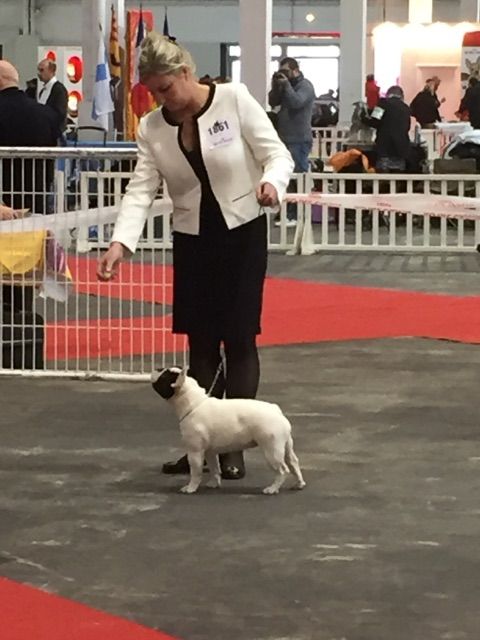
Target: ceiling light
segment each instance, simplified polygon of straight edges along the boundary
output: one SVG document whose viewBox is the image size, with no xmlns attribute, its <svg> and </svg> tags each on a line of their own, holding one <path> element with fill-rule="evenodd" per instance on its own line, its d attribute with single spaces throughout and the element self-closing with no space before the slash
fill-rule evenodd
<svg viewBox="0 0 480 640">
<path fill-rule="evenodd" d="M 315 19 L 315 15 L 312 13 L 308 13 L 305 18 L 307 22 L 312 23 Z"/>
</svg>

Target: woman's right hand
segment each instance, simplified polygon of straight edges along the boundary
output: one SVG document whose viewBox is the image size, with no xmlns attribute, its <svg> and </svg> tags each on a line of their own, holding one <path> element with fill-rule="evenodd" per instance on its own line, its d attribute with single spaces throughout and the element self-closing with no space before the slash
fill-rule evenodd
<svg viewBox="0 0 480 640">
<path fill-rule="evenodd" d="M 118 273 L 118 266 L 124 257 L 126 249 L 120 242 L 113 242 L 108 250 L 99 260 L 97 270 L 97 276 L 100 281 L 109 281 Z"/>
</svg>

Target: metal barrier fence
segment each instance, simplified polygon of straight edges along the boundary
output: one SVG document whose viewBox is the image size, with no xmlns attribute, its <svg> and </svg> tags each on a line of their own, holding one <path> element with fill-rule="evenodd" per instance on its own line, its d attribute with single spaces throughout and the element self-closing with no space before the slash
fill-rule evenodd
<svg viewBox="0 0 480 640">
<path fill-rule="evenodd" d="M 342 126 L 335 126 L 333 127 L 312 128 L 313 142 L 311 156 L 312 160 L 318 158 L 325 162 L 335 153 L 342 151 L 344 145 L 348 140 L 350 127 Z M 436 159 L 441 157 L 443 150 L 456 135 L 452 133 L 445 133 L 437 129 L 421 129 L 421 136 L 425 143 L 427 148 L 427 154 L 428 160 L 432 162 Z"/>
<path fill-rule="evenodd" d="M 335 251 L 458 252 L 474 251 L 480 244 L 480 220 L 468 220 L 390 211 L 386 212 L 379 209 L 366 209 L 361 206 L 334 207 L 302 203 L 298 205 L 298 220 L 292 253 L 307 255 L 323 250 Z M 356 174 L 306 173 L 303 193 L 312 193 L 362 195 L 400 194 L 454 196 L 472 198 L 480 198 L 480 177 L 469 175 L 452 175 Z M 288 225 L 285 210 L 282 214 L 282 225 Z"/>
<path fill-rule="evenodd" d="M 134 257 L 123 264 L 118 279 L 109 283 L 97 282 L 96 267 L 99 255 L 109 244 L 116 212 L 132 171 L 136 156 L 131 150 L 74 148 L 36 149 L 0 149 L 0 194 L 5 204 L 43 214 L 0 223 L 0 374 L 27 371 L 34 375 L 101 376 L 118 378 L 145 377 L 157 366 L 185 362 L 185 339 L 171 334 L 172 288 L 172 256 L 171 208 L 168 196 L 161 185 Z M 295 229 L 277 226 L 275 213 L 269 211 L 268 242 L 270 251 L 287 251 L 293 247 Z M 303 188 L 303 176 L 298 176 L 295 192 Z"/>
<path fill-rule="evenodd" d="M 339 126 L 334 127 L 316 127 L 312 128 L 313 140 L 311 155 L 311 158 L 318 158 L 325 162 L 331 157 L 330 156 L 342 150 L 343 145 L 346 141 L 349 135 L 349 127 Z"/>
<path fill-rule="evenodd" d="M 97 282 L 96 265 L 101 251 L 108 246 L 117 209 L 131 173 L 136 154 L 128 149 L 0 149 L 0 193 L 4 201 L 19 209 L 30 209 L 43 214 L 0 223 L 0 373 L 26 372 L 30 375 L 96 376 L 119 378 L 146 378 L 154 367 L 186 361 L 185 339 L 171 334 L 172 289 L 171 204 L 162 184 L 147 222 L 136 254 L 122 265 L 119 279 L 106 283 Z M 339 207 L 320 207 L 305 203 L 283 205 L 279 221 L 274 212 L 268 212 L 269 251 L 309 254 L 319 250 L 378 251 L 468 251 L 480 243 L 479 222 L 449 221 L 435 217 Z M 337 174 L 296 175 L 289 191 L 300 193 L 310 192 L 362 194 L 402 193 L 417 194 L 432 193 L 479 197 L 479 183 L 474 176 Z"/>
</svg>

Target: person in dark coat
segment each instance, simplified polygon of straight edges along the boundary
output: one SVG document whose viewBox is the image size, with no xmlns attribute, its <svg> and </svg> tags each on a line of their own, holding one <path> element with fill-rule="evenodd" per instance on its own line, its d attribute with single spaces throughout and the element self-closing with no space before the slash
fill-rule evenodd
<svg viewBox="0 0 480 640">
<path fill-rule="evenodd" d="M 480 129 L 480 82 L 477 82 L 471 89 L 468 96 L 468 103 L 467 107 L 469 112 L 469 117 L 471 125 L 475 129 Z"/>
<path fill-rule="evenodd" d="M 470 106 L 471 96 L 474 88 L 478 83 L 478 79 L 475 77 L 471 77 L 468 82 L 468 85 L 464 95 L 460 103 L 458 110 L 455 114 L 461 121 L 469 121 L 470 117 Z"/>
<path fill-rule="evenodd" d="M 56 63 L 49 59 L 44 59 L 38 63 L 37 70 L 38 79 L 40 80 L 41 86 L 38 96 L 38 102 L 51 108 L 56 116 L 59 129 L 62 133 L 66 129 L 68 106 L 68 93 L 65 87 L 56 77 Z"/>
<path fill-rule="evenodd" d="M 12 64 L 4 60 L 0 60 L 0 146 L 13 147 L 49 147 L 56 146 L 59 132 L 56 119 L 51 109 L 32 100 L 19 87 L 18 72 Z M 5 204 L 17 209 L 27 208 L 36 213 L 47 213 L 47 200 L 46 193 L 53 180 L 53 161 L 15 158 L 11 159 L 3 157 L 1 161 L 3 191 L 1 195 Z"/>
<path fill-rule="evenodd" d="M 424 89 L 415 96 L 410 106 L 412 116 L 415 117 L 421 128 L 433 128 L 434 124 L 441 121 L 441 117 L 439 111 L 439 102 L 436 96 L 434 82 L 433 80 L 429 79 L 426 83 Z"/>
<path fill-rule="evenodd" d="M 380 100 L 370 117 L 365 117 L 364 121 L 377 130 L 375 145 L 376 157 L 376 171 L 384 173 L 405 171 L 407 167 L 407 162 L 410 155 L 411 145 L 409 134 L 411 119 L 410 108 L 404 103 L 404 94 L 402 88 L 398 86 L 392 86 L 387 92 L 386 97 Z"/>
</svg>

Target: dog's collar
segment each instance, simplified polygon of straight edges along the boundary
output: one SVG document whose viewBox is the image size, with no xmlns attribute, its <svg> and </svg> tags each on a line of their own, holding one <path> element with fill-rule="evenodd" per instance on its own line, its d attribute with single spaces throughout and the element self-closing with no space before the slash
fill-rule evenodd
<svg viewBox="0 0 480 640">
<path fill-rule="evenodd" d="M 209 395 L 205 398 L 201 400 L 198 404 L 191 408 L 179 419 L 179 423 L 180 423 L 193 413 L 197 408 L 207 400 L 209 399 Z"/>
</svg>

